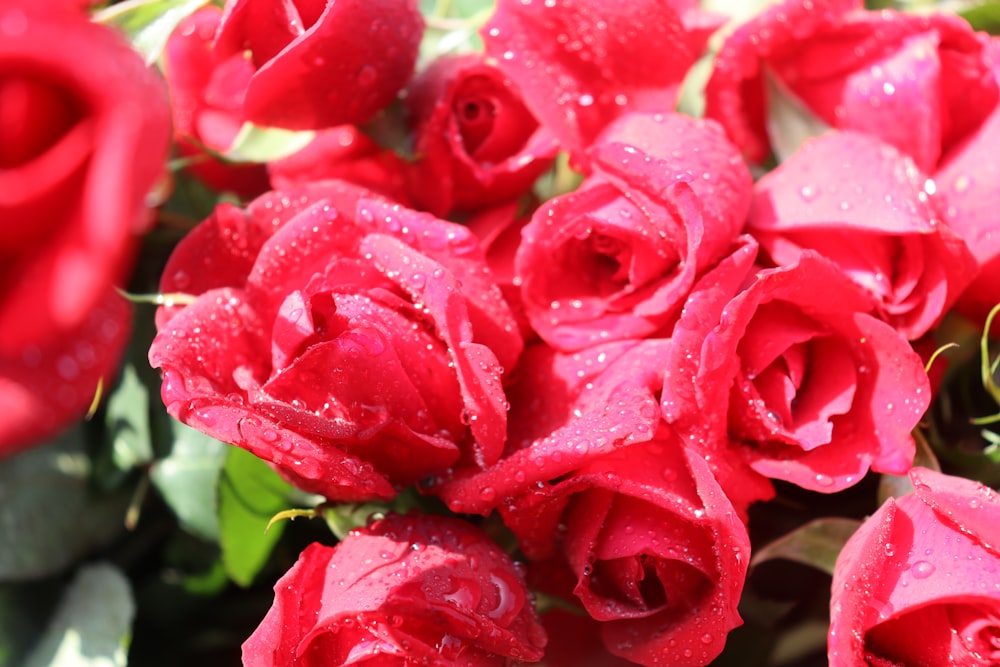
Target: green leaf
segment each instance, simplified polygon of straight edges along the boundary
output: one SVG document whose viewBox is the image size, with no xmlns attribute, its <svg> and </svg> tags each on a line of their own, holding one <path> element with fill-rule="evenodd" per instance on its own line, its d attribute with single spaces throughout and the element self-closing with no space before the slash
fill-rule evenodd
<svg viewBox="0 0 1000 667">
<path fill-rule="evenodd" d="M 91 482 L 91 461 L 87 455 L 81 427 L 77 426 L 48 445 L 37 447 L 0 463 L 0 581 L 32 579 L 58 572 L 91 550 L 106 543 L 123 530 L 123 520 L 132 490 L 123 488 L 113 493 L 100 493 Z"/>
<path fill-rule="evenodd" d="M 306 147 L 315 137 L 315 131 L 295 131 L 278 128 L 259 127 L 248 122 L 244 123 L 229 149 L 222 154 L 223 158 L 235 162 L 251 162 L 264 163 L 288 157 Z"/>
<path fill-rule="evenodd" d="M 59 577 L 39 581 L 23 582 L 10 582 L 0 584 L 0 652 L 0 665 L 6 666 L 23 665 L 24 658 L 41 636 L 54 612 L 65 585 L 65 580 Z"/>
<path fill-rule="evenodd" d="M 995 0 L 991 0 L 986 2 L 977 3 L 959 10 L 958 14 L 967 21 L 976 30 L 984 31 L 994 35 L 1000 34 L 1000 3 Z"/>
<path fill-rule="evenodd" d="M 832 575 L 836 559 L 845 543 L 861 524 L 860 521 L 843 518 L 821 518 L 810 522 L 772 542 L 758 551 L 751 561 L 751 567 L 767 561 L 777 559 L 786 559 L 813 567 Z"/>
<path fill-rule="evenodd" d="M 127 645 L 130 637 L 135 605 L 128 581 L 118 569 L 108 564 L 96 564 L 83 567 L 66 591 L 52 620 L 39 642 L 29 655 L 22 667 L 124 667 L 127 663 Z"/>
<path fill-rule="evenodd" d="M 128 363 L 123 369 L 120 381 L 113 391 L 108 401 L 106 420 L 108 435 L 112 447 L 111 458 L 116 468 L 126 470 L 149 463 L 154 457 L 151 441 L 151 435 L 149 419 L 149 390 L 143 382 L 134 364 Z"/>
<path fill-rule="evenodd" d="M 215 542 L 219 540 L 218 499 L 218 484 L 229 450 L 230 446 L 206 435 L 175 420 L 171 420 L 173 447 L 171 454 L 154 465 L 151 476 L 154 485 L 174 512 L 184 529 L 201 538 Z"/>
<path fill-rule="evenodd" d="M 293 487 L 278 476 L 265 461 L 240 448 L 230 447 L 219 483 L 219 505 L 220 539 L 223 563 L 231 579 L 242 586 L 249 586 L 266 563 L 284 528 L 286 522 L 278 522 L 266 530 L 269 521 L 275 514 L 290 507 L 290 500 L 295 494 Z"/>
<path fill-rule="evenodd" d="M 142 54 L 147 64 L 151 64 L 158 60 L 163 51 L 170 36 L 181 22 L 200 8 L 208 4 L 209 0 L 128 0 L 112 6 L 94 15 L 94 21 L 114 26 L 123 32 L 136 50 Z"/>
</svg>

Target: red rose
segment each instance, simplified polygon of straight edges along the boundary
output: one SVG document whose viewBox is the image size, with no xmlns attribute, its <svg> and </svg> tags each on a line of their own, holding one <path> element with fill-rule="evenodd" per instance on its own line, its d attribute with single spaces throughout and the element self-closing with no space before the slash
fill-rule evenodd
<svg viewBox="0 0 1000 667">
<path fill-rule="evenodd" d="M 602 341 L 650 336 L 676 316 L 697 277 L 726 251 L 745 221 L 751 195 L 751 178 L 745 164 L 716 124 L 676 114 L 629 114 L 610 126 L 588 153 L 594 172 L 577 191 L 554 198 L 539 208 L 523 231 L 523 240 L 516 257 L 516 269 L 527 314 L 539 336 L 560 350 L 579 349 Z"/>
<path fill-rule="evenodd" d="M 477 210 L 515 198 L 530 190 L 534 182 L 550 165 L 558 149 L 554 136 L 542 128 L 525 106 L 516 88 L 500 69 L 488 63 L 480 53 L 439 58 L 412 83 L 405 100 L 414 137 L 416 160 L 409 172 L 412 195 L 425 209 L 442 216 L 455 209 L 463 211 Z"/>
<path fill-rule="evenodd" d="M 573 354 L 555 355 L 539 346 L 524 359 L 525 376 L 512 391 L 512 449 L 494 468 L 446 482 L 439 491 L 453 511 L 486 511 L 496 506 L 527 557 L 534 561 L 561 560 L 573 575 L 572 591 L 592 618 L 600 621 L 604 644 L 611 653 L 641 664 L 706 665 L 722 650 L 728 631 L 741 623 L 737 608 L 750 554 L 747 531 L 706 461 L 687 449 L 663 421 L 655 401 L 671 344 L 666 340 L 613 343 Z"/>
<path fill-rule="evenodd" d="M 0 425 L 0 453 L 11 453 L 31 442 L 51 436 L 84 413 L 96 394 L 101 377 L 108 383 L 128 336 L 130 313 L 113 288 L 129 275 L 136 236 L 147 226 L 146 196 L 163 171 L 169 141 L 169 112 L 163 85 L 115 31 L 91 23 L 81 12 L 17 1 L 0 5 L 0 203 L 0 404 L 5 409 Z"/>
<path fill-rule="evenodd" d="M 316 181 L 334 179 L 348 181 L 368 189 L 396 202 L 406 205 L 410 204 L 404 177 L 405 163 L 395 152 L 380 147 L 356 127 L 352 125 L 344 125 L 317 132 L 315 137 L 306 147 L 290 156 L 268 163 L 267 169 L 273 189 L 280 190 L 304 186 Z"/>
<path fill-rule="evenodd" d="M 987 50 L 988 36 L 976 34 L 962 18 L 944 14 L 914 15 L 887 10 L 865 11 L 858 0 L 788 0 L 755 16 L 727 38 L 715 61 L 713 74 L 706 88 L 706 116 L 719 120 L 752 162 L 764 162 L 770 152 L 768 85 L 792 96 L 829 126 L 872 134 L 910 155 L 924 173 L 933 173 L 935 165 L 983 121 L 997 103 L 998 92 Z"/>
<path fill-rule="evenodd" d="M 254 72 L 247 85 L 243 108 L 245 119 L 259 125 L 298 129 L 319 129 L 347 123 L 362 123 L 391 101 L 409 78 L 415 62 L 423 30 L 423 20 L 414 0 L 227 0 L 215 47 L 222 58 L 248 52 Z"/>
<path fill-rule="evenodd" d="M 521 572 L 504 552 L 477 529 L 455 518 L 392 515 L 366 528 L 353 531 L 334 548 L 314 543 L 302 552 L 296 564 L 275 584 L 275 602 L 259 627 L 242 646 L 244 667 L 321 666 L 365 663 L 384 666 L 421 664 L 437 667 L 502 667 L 517 662 L 537 662 L 542 656 L 546 637 L 535 613 Z"/>
<path fill-rule="evenodd" d="M 925 189 L 932 187 L 910 158 L 877 139 L 853 132 L 834 132 L 806 143 L 800 150 L 755 184 L 755 196 L 747 227 L 777 265 L 793 264 L 805 249 L 813 249 L 838 265 L 843 273 L 876 297 L 878 315 L 910 340 L 919 338 L 937 323 L 976 273 L 976 262 L 962 240 L 942 222 Z"/>
<path fill-rule="evenodd" d="M 517 84 L 529 109 L 559 140 L 561 146 L 578 158 L 608 123 L 626 111 L 665 111 L 675 108 L 680 84 L 701 52 L 716 22 L 690 2 L 667 2 L 652 0 L 614 4 L 603 0 L 555 0 L 531 2 L 502 0 L 481 32 L 487 54 L 496 60 L 500 68 Z"/>
<path fill-rule="evenodd" d="M 241 52 L 224 56 L 211 48 L 222 16 L 221 8 L 209 6 L 199 10 L 180 23 L 168 41 L 163 55 L 164 73 L 170 94 L 174 130 L 178 153 L 192 160 L 186 169 L 214 189 L 231 191 L 248 198 L 259 195 L 268 189 L 267 169 L 262 165 L 256 164 L 239 165 L 223 162 L 208 152 L 223 153 L 231 147 L 243 124 L 243 100 L 247 85 L 255 70 Z"/>
<path fill-rule="evenodd" d="M 916 491 L 902 498 L 888 500 L 848 541 L 837 560 L 833 581 L 828 649 L 830 667 L 853 667 L 857 665 L 927 665 L 957 667 L 990 667 L 1000 664 L 1000 498 L 995 491 L 972 481 L 915 467 L 909 474 Z"/>
<path fill-rule="evenodd" d="M 974 319 L 982 321 L 993 306 L 1000 302 L 1000 217 L 996 214 L 1000 209 L 1000 157 L 997 152 L 1000 141 L 1000 104 L 983 123 L 966 141 L 943 160 L 933 177 L 946 221 L 965 241 L 980 265 L 979 274 L 965 291 L 957 304 L 958 310 Z M 1000 40 L 994 38 L 990 45 L 995 64 L 994 75 L 1000 79 Z"/>
<path fill-rule="evenodd" d="M 487 269 L 476 239 L 463 227 L 366 197 L 366 191 L 332 181 L 258 197 L 246 210 L 224 205 L 180 243 L 164 270 L 161 291 L 200 295 L 188 306 L 161 311 L 149 360 L 163 371 L 163 399 L 170 413 L 189 425 L 271 461 L 282 474 L 302 488 L 340 501 L 393 496 L 395 484 L 409 484 L 450 467 L 484 467 L 499 458 L 506 431 L 506 403 L 499 374 L 515 365 L 522 344 L 517 328 Z"/>
<path fill-rule="evenodd" d="M 765 477 L 785 480 L 814 491 L 835 492 L 856 483 L 869 469 L 902 475 L 912 464 L 915 446 L 910 433 L 930 403 L 929 383 L 920 358 L 896 330 L 871 315 L 875 299 L 849 281 L 834 264 L 810 251 L 804 251 L 794 265 L 748 274 L 754 255 L 745 249 L 736 252 L 696 286 L 673 333 L 674 346 L 663 393 L 663 408 L 668 418 L 696 447 L 710 455 L 741 459 Z M 736 294 L 738 287 L 749 279 L 749 284 Z M 717 450 L 728 439 L 730 447 Z"/>
</svg>

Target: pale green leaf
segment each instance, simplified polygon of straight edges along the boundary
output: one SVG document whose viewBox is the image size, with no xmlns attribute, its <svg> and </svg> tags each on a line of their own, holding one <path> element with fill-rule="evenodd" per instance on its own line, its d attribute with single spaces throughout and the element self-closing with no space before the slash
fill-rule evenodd
<svg viewBox="0 0 1000 667">
<path fill-rule="evenodd" d="M 767 84 L 768 113 L 767 122 L 768 135 L 777 161 L 783 162 L 794 154 L 805 141 L 826 133 L 832 128 L 805 106 L 787 87 L 768 71 L 764 70 Z"/>
<path fill-rule="evenodd" d="M 104 544 L 124 529 L 123 521 L 131 490 L 126 488 L 110 493 L 100 492 L 91 481 L 91 461 L 87 454 L 81 427 L 75 427 L 56 440 L 0 462 L 0 581 L 33 579 L 58 572 L 91 550 Z"/>
<path fill-rule="evenodd" d="M 171 432 L 173 439 L 173 448 L 171 454 L 154 465 L 151 476 L 154 485 L 174 512 L 182 526 L 194 535 L 210 541 L 217 541 L 219 533 L 217 490 L 220 477 L 230 446 L 185 425 L 175 420 L 171 420 Z"/>
<path fill-rule="evenodd" d="M 832 575 L 836 560 L 843 546 L 860 525 L 860 521 L 843 518 L 821 518 L 810 522 L 772 542 L 758 551 L 751 560 L 751 567 L 775 559 L 784 559 L 807 565 Z"/>
<path fill-rule="evenodd" d="M 305 148 L 315 137 L 315 131 L 295 131 L 278 128 L 260 127 L 246 121 L 241 128 L 229 149 L 220 155 L 224 158 L 234 162 L 247 162 L 266 163 L 287 157 Z"/>
<path fill-rule="evenodd" d="M 200 8 L 208 4 L 209 0 L 128 0 L 111 6 L 95 15 L 94 21 L 114 26 L 124 33 L 135 49 L 143 55 L 148 65 L 158 60 L 163 51 L 170 36 L 181 22 Z"/>
<path fill-rule="evenodd" d="M 82 567 L 65 593 L 53 618 L 39 642 L 28 656 L 23 667 L 124 667 L 127 663 L 127 645 L 130 637 L 135 605 L 128 581 L 118 569 L 108 564 L 101 563 Z"/>
<path fill-rule="evenodd" d="M 135 366 L 130 363 L 124 367 L 121 379 L 108 400 L 106 419 L 111 447 L 111 459 L 118 470 L 127 470 L 149 463 L 154 457 L 151 441 L 151 435 L 149 419 L 149 390 L 140 378 Z"/>
</svg>

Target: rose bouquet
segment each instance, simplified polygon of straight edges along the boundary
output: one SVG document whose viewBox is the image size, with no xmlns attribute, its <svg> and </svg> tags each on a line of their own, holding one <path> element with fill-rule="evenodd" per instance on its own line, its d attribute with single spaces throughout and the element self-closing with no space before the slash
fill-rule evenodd
<svg viewBox="0 0 1000 667">
<path fill-rule="evenodd" d="M 992 323 L 1000 305 L 1000 40 L 1000 4 L 895 9 L 842 0 L 787 0 L 755 8 L 670 0 L 222 0 L 0 1 L 0 665 L 391 665 L 940 666 L 1000 666 L 1000 373 Z"/>
</svg>

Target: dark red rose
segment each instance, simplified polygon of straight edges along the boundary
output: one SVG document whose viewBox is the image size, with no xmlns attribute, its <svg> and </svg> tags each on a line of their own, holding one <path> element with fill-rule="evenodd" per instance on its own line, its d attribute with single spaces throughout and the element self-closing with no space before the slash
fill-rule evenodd
<svg viewBox="0 0 1000 667">
<path fill-rule="evenodd" d="M 113 287 L 128 277 L 136 238 L 148 223 L 146 196 L 163 173 L 169 138 L 169 111 L 163 84 L 116 32 L 92 23 L 82 12 L 18 0 L 0 5 L 0 204 L 0 404 L 5 408 L 0 430 L 0 455 L 53 435 L 82 414 L 93 400 L 102 377 L 108 386 L 128 335 L 130 314 Z"/>
<path fill-rule="evenodd" d="M 909 157 L 875 138 L 853 132 L 833 132 L 806 143 L 799 151 L 757 182 L 748 227 L 766 253 L 779 265 L 793 264 L 805 249 L 812 249 L 839 265 L 844 274 L 876 297 L 876 314 L 910 340 L 918 338 L 933 328 L 976 273 L 976 262 L 963 241 L 945 224 L 926 191 L 935 189 Z"/>
<path fill-rule="evenodd" d="M 535 181 L 552 163 L 558 148 L 554 136 L 543 129 L 525 106 L 516 87 L 500 69 L 487 62 L 482 54 L 439 57 L 416 79 L 408 90 L 405 101 L 413 134 L 416 159 L 409 172 L 412 196 L 423 208 L 442 216 L 453 210 L 475 211 L 513 199 L 529 191 Z"/>
<path fill-rule="evenodd" d="M 695 288 L 673 333 L 674 348 L 663 392 L 663 407 L 669 421 L 688 438 L 689 444 L 710 455 L 740 459 L 761 474 L 819 492 L 835 492 L 856 483 L 869 470 L 902 475 L 913 463 L 914 443 L 910 434 L 929 404 L 931 389 L 921 360 L 898 331 L 871 315 L 875 299 L 848 280 L 835 265 L 811 251 L 803 251 L 794 265 L 751 273 L 753 254 L 742 249 L 722 263 Z"/>
<path fill-rule="evenodd" d="M 403 205 L 411 205 L 404 178 L 405 162 L 394 152 L 380 147 L 356 127 L 352 125 L 343 125 L 318 132 L 308 146 L 288 157 L 270 162 L 267 169 L 273 189 L 280 190 L 303 186 L 316 181 L 336 179 L 357 184 Z"/>
<path fill-rule="evenodd" d="M 527 315 L 536 331 L 549 344 L 561 350 L 574 350 L 605 341 L 649 336 L 675 318 L 697 277 L 724 254 L 743 225 L 751 197 L 751 177 L 744 162 L 716 124 L 676 114 L 628 114 L 610 126 L 588 153 L 594 170 L 577 191 L 551 199 L 537 210 L 525 228 L 515 264 Z"/>
<path fill-rule="evenodd" d="M 859 0 L 787 0 L 754 17 L 727 38 L 714 64 L 714 70 L 706 89 L 706 116 L 718 120 L 752 162 L 765 162 L 773 142 L 769 134 L 770 94 L 790 95 L 828 126 L 871 134 L 909 154 L 924 173 L 933 173 L 936 164 L 983 121 L 997 103 L 998 93 L 986 47 L 988 36 L 976 34 L 962 18 L 945 14 L 914 15 L 888 10 L 866 11 Z"/>
<path fill-rule="evenodd" d="M 243 645 L 244 667 L 321 666 L 365 663 L 387 667 L 419 664 L 437 667 L 500 667 L 523 662 L 537 662 L 542 656 L 546 640 L 521 573 L 508 556 L 482 532 L 461 520 L 441 516 L 391 516 L 354 531 L 335 547 L 313 544 L 303 551 L 295 565 L 275 584 L 275 602 L 259 627 Z"/>
<path fill-rule="evenodd" d="M 1000 302 L 1000 215 L 1000 188 L 996 187 L 1000 180 L 1000 159 L 996 147 L 1000 145 L 1000 105 L 997 105 L 982 125 L 940 163 L 934 177 L 939 202 L 946 221 L 965 241 L 980 265 L 979 273 L 963 294 L 957 305 L 958 311 L 981 322 L 992 307 Z M 994 75 L 1000 79 L 1000 40 L 993 38 L 990 49 L 994 60 Z"/>
<path fill-rule="evenodd" d="M 149 360 L 163 371 L 162 397 L 170 413 L 187 424 L 266 459 L 297 486 L 336 500 L 392 497 L 395 485 L 409 484 L 451 467 L 486 467 L 500 456 L 506 431 L 506 404 L 500 374 L 515 365 L 522 344 L 517 328 L 485 264 L 478 242 L 466 228 L 368 197 L 365 190 L 331 181 L 259 197 L 245 210 L 223 205 L 180 243 L 164 270 L 161 291 L 199 295 L 190 305 L 161 310 Z"/>
<path fill-rule="evenodd" d="M 253 67 L 241 52 L 224 56 L 211 48 L 223 13 L 218 7 L 208 6 L 199 10 L 180 23 L 168 41 L 163 55 L 164 73 L 170 94 L 174 133 L 179 156 L 190 160 L 187 170 L 214 189 L 233 192 L 247 199 L 268 190 L 267 168 L 258 164 L 241 165 L 223 162 L 211 153 L 225 153 L 232 145 L 244 122 L 242 107 L 247 84 L 254 73 Z"/>
<path fill-rule="evenodd" d="M 348 123 L 363 123 L 393 99 L 412 74 L 423 30 L 423 19 L 414 0 L 227 0 L 215 48 L 223 58 L 247 52 L 254 71 L 246 88 L 243 107 L 245 119 L 259 125 L 298 129 L 320 129 Z"/>
<path fill-rule="evenodd" d="M 849 540 L 838 557 L 833 582 L 828 646 L 830 667 L 921 665 L 957 667 L 989 667 L 1000 664 L 1000 498 L 995 491 L 967 479 L 944 475 L 921 467 L 909 472 L 915 491 L 901 498 L 888 500 Z"/>
<path fill-rule="evenodd" d="M 552 0 L 531 2 L 500 0 L 493 16 L 481 31 L 487 54 L 496 60 L 500 68 L 517 84 L 528 108 L 559 141 L 561 146 L 578 159 L 608 123 L 627 111 L 661 112 L 675 108 L 680 84 L 700 54 L 713 27 L 718 25 L 711 16 L 698 10 L 695 2 L 648 0 L 615 4 L 600 0 Z"/>
<path fill-rule="evenodd" d="M 524 357 L 522 381 L 512 390 L 511 450 L 491 469 L 445 482 L 439 491 L 453 511 L 484 512 L 495 506 L 530 561 L 560 560 L 572 573 L 572 591 L 590 616 L 598 621 L 606 650 L 640 664 L 706 665 L 722 650 L 728 631 L 741 623 L 737 608 L 750 555 L 747 531 L 705 459 L 686 447 L 663 421 L 655 395 L 661 385 L 671 342 L 653 339 L 641 342 L 622 341 L 571 354 L 554 355 L 542 346 Z"/>
</svg>

